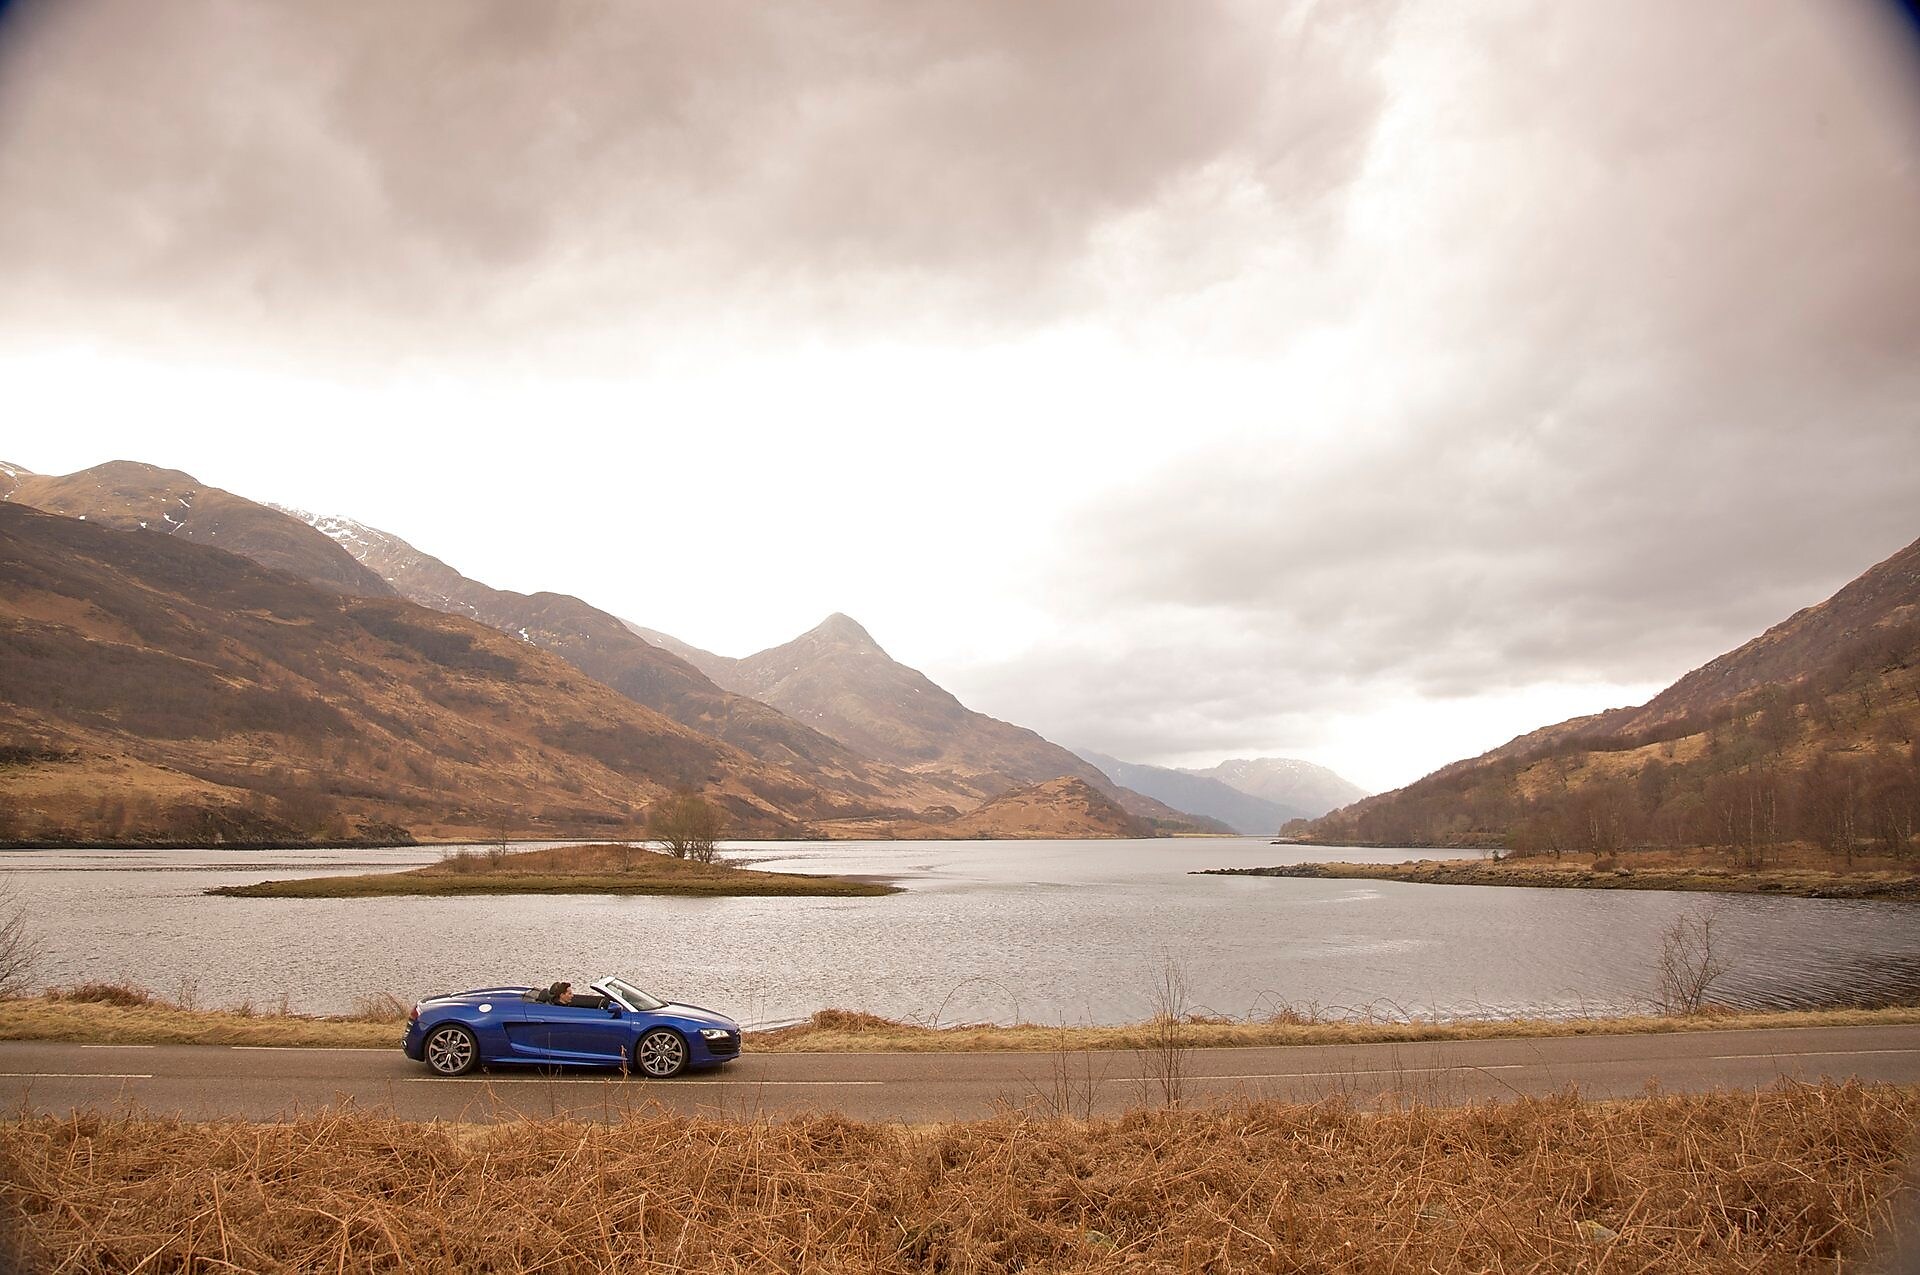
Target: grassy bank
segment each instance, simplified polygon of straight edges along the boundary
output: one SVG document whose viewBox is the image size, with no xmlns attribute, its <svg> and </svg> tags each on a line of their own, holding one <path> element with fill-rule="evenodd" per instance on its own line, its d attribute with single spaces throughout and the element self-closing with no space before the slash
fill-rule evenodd
<svg viewBox="0 0 1920 1275">
<path fill-rule="evenodd" d="M 436 863 L 404 871 L 279 880 L 209 889 L 207 894 L 249 898 L 339 898 L 519 894 L 606 894 L 619 895 L 872 897 L 897 892 L 893 886 L 841 877 L 779 873 L 678 859 L 646 849 L 613 844 L 556 846 L 524 851 L 456 852 Z"/>
<path fill-rule="evenodd" d="M 1597 861 L 1589 856 L 1567 856 L 1560 860 L 1530 858 L 1522 861 L 1424 860 L 1407 863 L 1362 863 L 1334 862 L 1207 870 L 1202 874 L 1389 881 L 1422 884 L 1766 894 L 1818 898 L 1920 901 L 1920 876 L 1910 871 L 1870 871 L 1847 873 L 1809 867 L 1739 868 L 1700 863 L 1607 859 Z"/>
<path fill-rule="evenodd" d="M 0 1040 L 41 1040 L 104 1044 L 257 1045 L 394 1048 L 407 1006 L 390 997 L 369 997 L 352 1016 L 333 1017 L 296 1016 L 279 1007 L 244 1006 L 216 1009 L 182 1006 L 125 985 L 96 984 L 0 1002 Z M 1694 1015 L 1464 1021 L 1411 1021 L 1324 1016 L 1290 1010 L 1258 1019 L 1186 1018 L 1179 1027 L 1180 1044 L 1195 1048 L 1400 1042 L 1658 1033 L 1708 1030 L 1920 1024 L 1920 1007 L 1760 1013 L 1711 1012 Z M 828 1009 L 795 1026 L 748 1034 L 748 1052 L 938 1052 L 1127 1050 L 1160 1048 L 1166 1040 L 1162 1027 L 1147 1023 L 1121 1026 L 923 1026 L 844 1009 Z"/>
<path fill-rule="evenodd" d="M 644 1114 L 605 1124 L 531 1120 L 492 1128 L 412 1124 L 360 1112 L 321 1113 L 274 1125 L 87 1115 L 0 1123 L 0 1266 L 79 1272 L 156 1270 L 823 1271 L 1344 1271 L 1611 1270 L 1672 1272 L 1827 1271 L 1868 1249 L 1903 1204 L 1902 1172 L 1920 1113 L 1914 1090 L 1826 1085 L 1594 1104 L 1568 1096 L 1461 1110 L 1359 1111 L 1337 1102 L 1146 1112 L 1086 1123 L 1015 1116 L 936 1128 L 867 1125 L 832 1116 L 746 1122 Z"/>
</svg>

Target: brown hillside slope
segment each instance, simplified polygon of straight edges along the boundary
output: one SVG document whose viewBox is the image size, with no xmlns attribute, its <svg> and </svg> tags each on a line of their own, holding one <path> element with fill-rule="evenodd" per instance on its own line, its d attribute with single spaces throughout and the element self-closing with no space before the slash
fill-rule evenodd
<svg viewBox="0 0 1920 1275">
<path fill-rule="evenodd" d="M 1091 839 L 1146 838 L 1162 835 L 1164 830 L 1155 822 L 1133 815 L 1105 793 L 1076 777 L 1062 777 L 1044 783 L 1011 790 L 971 811 L 942 820 L 841 821 L 830 828 L 834 836 L 912 839 Z"/>
<path fill-rule="evenodd" d="M 40 839 L 319 839 L 349 835 L 362 824 L 403 824 L 422 835 L 568 835 L 633 829 L 647 803 L 674 787 L 701 788 L 726 806 L 740 833 L 797 832 L 802 821 L 888 813 L 887 809 L 823 793 L 802 779 L 634 703 L 550 654 L 476 623 L 390 598 L 351 598 L 208 546 L 0 505 L 0 826 L 0 836 Z"/>
<path fill-rule="evenodd" d="M 371 597 L 395 596 L 388 585 L 316 530 L 274 509 L 201 482 L 186 473 L 122 459 L 59 477 L 16 471 L 0 499 L 124 530 L 140 530 L 227 549 L 274 569 L 290 571 L 340 593 Z"/>
<path fill-rule="evenodd" d="M 1033 731 L 971 710 L 924 674 L 891 658 L 859 623 L 838 612 L 812 630 L 787 643 L 735 661 L 695 651 L 722 685 L 768 704 L 867 755 L 909 770 L 963 775 L 988 794 L 1066 777 L 1079 779 L 1112 798 L 1133 815 L 1159 823 L 1164 830 L 1231 831 L 1222 823 L 1186 813 L 1113 783 L 1099 768 Z"/>
<path fill-rule="evenodd" d="M 1920 813 L 1920 541 L 1868 570 L 1825 602 L 1797 613 L 1760 637 L 1690 673 L 1645 705 L 1581 718 L 1530 733 L 1478 758 L 1457 762 L 1406 788 L 1365 800 L 1290 831 L 1315 839 L 1427 845 L 1502 845 L 1518 850 L 1609 852 L 1637 845 L 1726 847 L 1742 864 L 1756 865 L 1786 846 L 1817 847 L 1847 863 L 1869 851 L 1897 859 L 1915 851 Z"/>
<path fill-rule="evenodd" d="M 468 617 L 558 655 L 583 672 L 642 705 L 735 746 L 762 761 L 790 769 L 817 786 L 864 802 L 915 808 L 976 802 L 981 795 L 968 788 L 874 763 L 843 744 L 750 697 L 724 690 L 684 660 L 640 638 L 622 621 L 574 596 L 547 592 L 525 594 L 490 588 L 392 534 L 343 517 L 297 514 L 410 601 L 436 610 Z"/>
</svg>

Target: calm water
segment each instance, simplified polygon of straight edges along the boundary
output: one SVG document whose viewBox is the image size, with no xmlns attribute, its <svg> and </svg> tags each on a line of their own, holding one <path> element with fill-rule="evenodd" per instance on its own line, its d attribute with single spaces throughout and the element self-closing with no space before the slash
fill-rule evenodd
<svg viewBox="0 0 1920 1275">
<path fill-rule="evenodd" d="M 1643 1007 L 1652 992 L 1651 958 L 1672 919 L 1710 896 L 1193 876 L 1190 869 L 1337 858 L 1409 859 L 1424 852 L 1329 850 L 1240 839 L 1061 842 L 734 843 L 730 856 L 781 870 L 875 875 L 904 885 L 905 893 L 878 899 L 707 899 L 568 897 L 252 901 L 202 896 L 207 886 L 430 862 L 440 849 L 299 851 L 76 851 L 0 853 L 0 870 L 29 904 L 47 951 L 39 980 L 126 979 L 174 996 L 187 989 L 204 1005 L 251 1001 L 317 1012 L 343 1010 L 367 992 L 390 991 L 408 1000 L 428 991 L 622 971 L 657 990 L 769 1024 L 833 1005 L 916 1019 L 1106 1023 L 1139 1020 L 1151 1011 L 1146 986 L 1169 958 L 1180 966 L 1196 1003 L 1233 1016 L 1289 1004 L 1390 1014 L 1618 1011 Z M 1716 901 L 1736 975 L 1721 985 L 1721 999 L 1754 1007 L 1880 1002 L 1920 997 L 1920 908 L 1889 904 L 1725 896 Z"/>
</svg>

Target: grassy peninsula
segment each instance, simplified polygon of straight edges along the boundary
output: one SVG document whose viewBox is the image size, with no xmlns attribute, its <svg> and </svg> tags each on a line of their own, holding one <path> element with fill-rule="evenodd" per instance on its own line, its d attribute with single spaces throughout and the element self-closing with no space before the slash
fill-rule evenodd
<svg viewBox="0 0 1920 1275">
<path fill-rule="evenodd" d="M 896 886 L 842 877 L 767 872 L 719 863 L 702 863 L 619 843 L 548 847 L 523 851 L 457 852 L 434 864 L 404 871 L 279 880 L 209 889 L 207 894 L 247 898 L 343 898 L 416 896 L 558 894 L 867 897 L 896 893 Z"/>
<path fill-rule="evenodd" d="M 1711 852 L 1658 851 L 1601 855 L 1581 854 L 1476 860 L 1422 860 L 1396 863 L 1315 862 L 1266 867 L 1206 869 L 1202 874 L 1386 881 L 1421 884 L 1758 894 L 1796 897 L 1920 902 L 1920 876 L 1909 865 L 1866 861 L 1856 871 L 1844 871 L 1785 857 L 1770 866 L 1748 867 Z"/>
</svg>

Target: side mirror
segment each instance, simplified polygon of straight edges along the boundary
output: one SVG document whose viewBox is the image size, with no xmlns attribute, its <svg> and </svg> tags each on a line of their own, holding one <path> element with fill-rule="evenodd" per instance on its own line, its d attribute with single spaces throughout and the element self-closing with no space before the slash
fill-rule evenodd
<svg viewBox="0 0 1920 1275">
<path fill-rule="evenodd" d="M 618 1018 L 622 1016 L 622 1010 L 619 1005 L 610 1003 L 606 1008 L 609 1016 L 613 1018 Z"/>
</svg>

